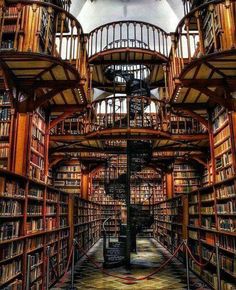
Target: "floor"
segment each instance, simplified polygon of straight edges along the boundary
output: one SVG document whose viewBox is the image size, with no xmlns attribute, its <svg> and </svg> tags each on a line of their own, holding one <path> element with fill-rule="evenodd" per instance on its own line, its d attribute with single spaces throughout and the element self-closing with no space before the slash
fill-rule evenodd
<svg viewBox="0 0 236 290">
<path fill-rule="evenodd" d="M 80 265 L 77 265 L 75 273 L 75 289 L 90 290 L 94 289 L 109 290 L 152 290 L 156 289 L 171 290 L 182 290 L 187 289 L 186 280 L 186 273 L 182 263 L 175 259 L 160 272 L 159 272 L 147 280 L 139 281 L 123 280 L 106 275 L 100 272 L 100 270 L 96 269 L 86 257 Z M 162 263 L 167 260 L 170 256 L 169 252 L 165 249 L 153 239 L 140 238 L 137 242 L 137 254 L 132 254 L 132 268 L 129 272 L 122 267 L 115 269 L 109 269 L 108 272 L 126 277 L 132 275 L 136 277 L 141 277 L 150 273 Z M 89 256 L 95 261 L 96 261 L 102 265 L 103 260 L 102 251 L 102 239 L 89 251 Z M 208 290 L 210 289 L 192 273 L 190 275 L 190 290 Z M 70 289 L 70 279 L 68 276 L 63 285 L 58 284 L 52 290 L 66 289 Z"/>
</svg>

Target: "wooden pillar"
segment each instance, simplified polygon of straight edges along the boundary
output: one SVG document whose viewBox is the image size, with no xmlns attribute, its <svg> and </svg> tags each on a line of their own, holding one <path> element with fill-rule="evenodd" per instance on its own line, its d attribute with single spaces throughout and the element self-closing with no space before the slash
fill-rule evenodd
<svg viewBox="0 0 236 290">
<path fill-rule="evenodd" d="M 166 189 L 167 199 L 173 198 L 174 195 L 173 190 L 173 171 L 167 171 L 166 174 Z"/>
<path fill-rule="evenodd" d="M 188 197 L 187 195 L 183 195 L 182 197 L 183 207 L 183 222 L 182 229 L 183 235 L 183 239 L 187 239 L 188 237 L 188 217 L 189 213 L 188 202 Z"/>
<path fill-rule="evenodd" d="M 30 147 L 29 141 L 30 127 L 30 122 L 31 118 L 29 113 L 18 113 L 17 116 L 16 126 L 15 130 L 16 130 L 15 150 L 15 154 L 13 160 L 13 169 L 16 173 L 20 174 L 25 175 L 27 174 L 29 155 L 30 157 L 30 151 L 29 153 Z"/>
<path fill-rule="evenodd" d="M 208 113 L 209 119 L 208 117 L 209 123 L 208 128 L 209 136 L 210 152 L 211 157 L 212 171 L 212 182 L 215 183 L 216 178 L 215 161 L 214 145 L 213 130 L 211 118 L 211 112 L 209 109 Z"/>
<path fill-rule="evenodd" d="M 88 200 L 89 184 L 90 179 L 89 172 L 87 171 L 82 171 L 81 174 L 81 198 L 86 199 L 84 200 Z"/>
</svg>

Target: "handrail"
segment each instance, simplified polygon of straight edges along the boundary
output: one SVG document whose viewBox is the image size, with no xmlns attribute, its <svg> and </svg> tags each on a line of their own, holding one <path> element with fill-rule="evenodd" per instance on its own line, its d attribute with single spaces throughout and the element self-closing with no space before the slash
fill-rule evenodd
<svg viewBox="0 0 236 290">
<path fill-rule="evenodd" d="M 169 54 L 170 44 L 170 39 L 169 34 L 159 27 L 155 25 L 149 23 L 138 21 L 129 20 L 125 21 L 118 21 L 107 23 L 101 26 L 94 29 L 87 35 L 88 39 L 87 49 L 89 58 L 90 57 L 102 52 L 107 51 L 114 49 L 129 48 L 134 48 L 147 50 L 155 52 L 160 54 L 165 58 L 167 58 Z"/>
<path fill-rule="evenodd" d="M 201 5 L 192 10 L 180 21 L 176 29 L 175 33 L 172 34 L 172 48 L 169 59 L 168 72 L 168 80 L 169 96 L 172 96 L 176 88 L 175 79 L 180 77 L 185 67 L 193 61 L 193 60 L 209 54 L 230 50 L 234 47 L 236 47 L 236 32 L 235 25 L 236 21 L 234 12 L 236 0 L 216 0 Z"/>
<path fill-rule="evenodd" d="M 64 120 L 57 124 L 57 126 L 51 129 L 50 134 L 53 135 L 88 135 L 92 133 L 108 129 L 128 129 L 133 128 L 157 130 L 174 134 L 199 134 L 207 132 L 207 128 L 200 123 L 196 118 L 190 118 L 186 116 L 181 117 L 177 114 L 175 114 L 169 110 L 163 100 L 159 100 L 153 97 L 149 98 L 145 96 L 141 97 L 114 96 L 97 100 L 96 100 L 91 104 L 91 108 L 83 115 Z M 180 124 L 184 122 L 185 126 Z"/>
<path fill-rule="evenodd" d="M 84 45 L 84 36 L 82 27 L 76 18 L 67 11 L 60 7 L 50 3 L 38 1 L 13 0 L 12 2 L 8 0 L 6 6 L 0 7 L 0 11 L 2 16 L 0 30 L 0 46 L 1 50 L 8 49 L 6 50 L 13 49 L 18 52 L 37 53 L 48 55 L 64 60 L 72 64 L 76 69 L 86 75 L 84 63 L 86 59 L 86 53 Z M 16 17 L 16 25 L 12 28 L 7 22 L 10 16 Z M 12 41 L 5 41 L 4 34 L 7 33 L 12 33 Z M 12 7 L 16 8 L 12 12 Z M 14 12 L 14 16 L 10 14 Z"/>
</svg>

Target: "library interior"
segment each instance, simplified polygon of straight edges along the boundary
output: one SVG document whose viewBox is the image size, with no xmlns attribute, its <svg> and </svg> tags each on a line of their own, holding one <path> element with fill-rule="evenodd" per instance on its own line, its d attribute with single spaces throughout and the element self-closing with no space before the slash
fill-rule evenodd
<svg viewBox="0 0 236 290">
<path fill-rule="evenodd" d="M 185 290 L 236 290 L 236 0 L 24 0 L 0 0 L 0 290 L 58 290 L 63 289 L 100 290 Z"/>
</svg>

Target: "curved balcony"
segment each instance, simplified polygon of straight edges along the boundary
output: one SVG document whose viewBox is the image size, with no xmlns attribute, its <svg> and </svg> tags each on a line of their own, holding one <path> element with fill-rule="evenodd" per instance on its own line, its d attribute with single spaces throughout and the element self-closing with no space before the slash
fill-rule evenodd
<svg viewBox="0 0 236 290">
<path fill-rule="evenodd" d="M 93 85 L 98 88 L 108 91 L 113 90 L 112 83 L 107 80 L 104 72 L 108 66 L 122 66 L 121 70 L 126 70 L 127 64 L 131 66 L 136 65 L 137 67 L 143 65 L 147 66 L 150 73 L 148 79 L 151 86 L 157 87 L 159 82 L 164 80 L 163 64 L 167 63 L 168 58 L 171 45 L 170 36 L 162 29 L 154 25 L 143 22 L 133 21 L 118 21 L 100 26 L 88 34 L 87 47 L 89 62 L 95 66 L 92 76 L 93 80 Z M 116 92 L 124 91 L 121 86 L 116 86 Z"/>
<path fill-rule="evenodd" d="M 182 19 L 177 28 L 175 34 L 172 35 L 172 48 L 169 61 L 168 83 L 169 91 L 169 96 L 172 102 L 177 103 L 204 103 L 209 101 L 209 99 L 224 106 L 226 104 L 215 91 L 215 87 L 219 86 L 223 86 L 223 80 L 226 81 L 225 84 L 229 85 L 229 89 L 234 89 L 235 84 L 233 84 L 231 79 L 235 77 L 236 69 L 235 60 L 236 62 L 236 52 L 234 48 L 236 47 L 235 18 L 235 0 L 224 1 L 220 0 L 207 3 L 196 8 L 189 13 Z"/>
<path fill-rule="evenodd" d="M 139 50 L 143 50 L 150 54 L 151 52 L 159 55 L 163 59 L 167 59 L 169 54 L 170 42 L 169 35 L 165 31 L 158 27 L 154 25 L 148 23 L 135 21 L 118 21 L 116 22 L 108 23 L 101 26 L 95 29 L 89 33 L 88 38 L 88 55 L 90 59 L 99 54 L 108 53 L 109 51 L 113 52 L 113 50 L 123 50 L 127 49 L 131 51 Z"/>
<path fill-rule="evenodd" d="M 3 69 L 10 78 L 15 80 L 15 84 L 10 84 L 24 91 L 30 91 L 42 88 L 46 94 L 53 88 L 58 87 L 49 97 L 55 96 L 65 89 L 67 91 L 64 97 L 64 102 L 68 101 L 77 104 L 85 101 L 85 92 L 78 88 L 82 78 L 86 77 L 86 55 L 82 28 L 77 19 L 64 9 L 52 4 L 38 1 L 11 1 L 1 8 L 0 43 L 0 58 Z M 13 81 L 8 78 L 9 84 Z"/>
<path fill-rule="evenodd" d="M 61 122 L 55 127 L 51 129 L 50 134 L 51 141 L 72 141 L 101 140 L 122 140 L 140 138 L 146 139 L 179 140 L 185 141 L 208 139 L 207 129 L 200 124 L 198 120 L 192 120 L 191 118 L 175 116 L 169 110 L 164 102 L 154 98 L 140 97 L 113 96 L 94 101 L 87 113 L 79 116 L 74 116 Z"/>
</svg>

